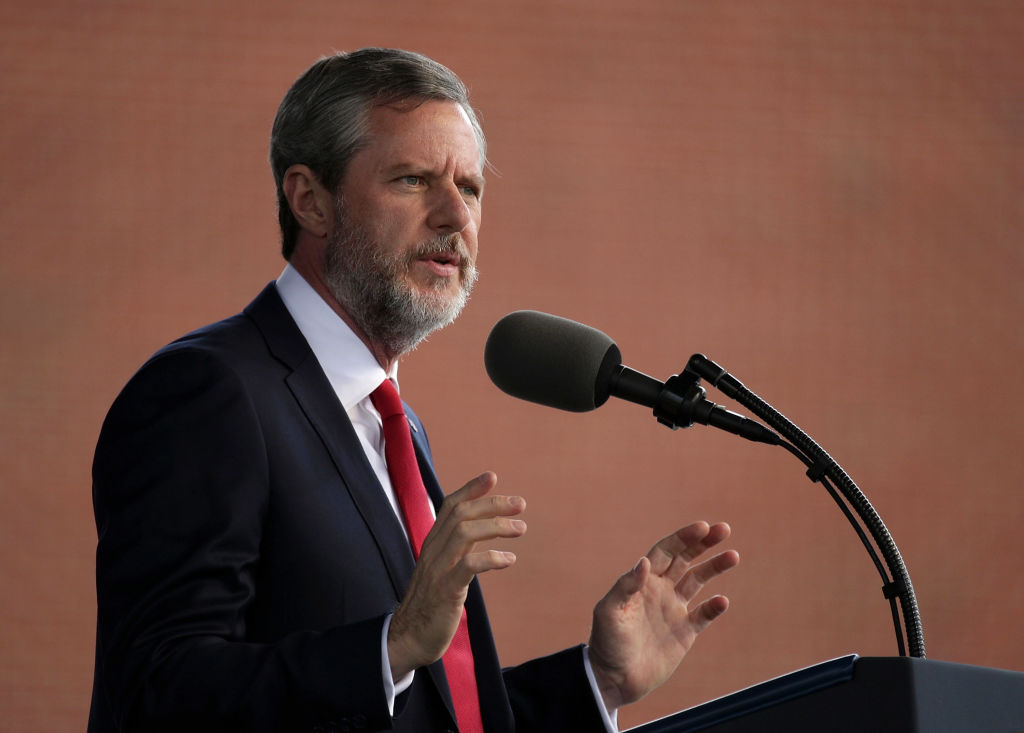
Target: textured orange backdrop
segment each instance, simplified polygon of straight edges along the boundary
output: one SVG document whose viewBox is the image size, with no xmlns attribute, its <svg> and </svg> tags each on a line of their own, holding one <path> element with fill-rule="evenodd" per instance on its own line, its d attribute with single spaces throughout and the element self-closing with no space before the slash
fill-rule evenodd
<svg viewBox="0 0 1024 733">
<path fill-rule="evenodd" d="M 492 388 L 482 369 L 482 345 L 492 323 L 509 310 L 530 307 L 586 321 L 616 338 L 629 364 L 662 378 L 678 372 L 694 350 L 709 354 L 815 437 L 864 488 L 896 537 L 918 591 L 930 657 L 989 666 L 1022 669 L 1024 397 L 1024 7 L 1016 0 L 687 0 L 478 2 L 137 2 L 40 0 L 0 5 L 0 229 L 2 233 L 0 384 L 0 728 L 28 732 L 84 729 L 91 684 L 95 610 L 89 466 L 101 419 L 119 388 L 150 352 L 183 332 L 236 311 L 280 271 L 272 181 L 265 159 L 269 127 L 279 99 L 296 76 L 322 53 L 368 45 L 404 46 L 434 56 L 463 75 L 482 114 L 495 167 L 487 188 L 479 287 L 462 319 L 403 362 L 403 393 L 429 425 L 440 475 L 450 490 L 485 468 L 497 470 L 504 488 L 528 496 L 530 529 L 514 569 L 484 579 L 502 658 L 509 664 L 586 638 L 592 603 L 657 537 L 693 518 L 728 519 L 744 562 L 718 586 L 734 603 L 668 685 L 621 715 L 629 726 L 844 652 L 895 654 L 895 643 L 879 580 L 845 520 L 789 455 L 703 428 L 670 433 L 639 408 L 620 403 L 583 416 L 516 402 Z"/>
</svg>

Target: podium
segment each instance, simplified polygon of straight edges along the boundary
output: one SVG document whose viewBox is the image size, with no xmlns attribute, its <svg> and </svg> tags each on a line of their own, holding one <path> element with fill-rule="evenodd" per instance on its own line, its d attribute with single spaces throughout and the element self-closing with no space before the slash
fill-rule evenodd
<svg viewBox="0 0 1024 733">
<path fill-rule="evenodd" d="M 909 657 L 863 657 L 849 655 L 800 670 L 646 724 L 629 729 L 628 733 L 761 733 L 775 731 L 790 733 L 863 733 L 870 730 L 897 733 L 1024 733 L 1024 673 Z"/>
</svg>

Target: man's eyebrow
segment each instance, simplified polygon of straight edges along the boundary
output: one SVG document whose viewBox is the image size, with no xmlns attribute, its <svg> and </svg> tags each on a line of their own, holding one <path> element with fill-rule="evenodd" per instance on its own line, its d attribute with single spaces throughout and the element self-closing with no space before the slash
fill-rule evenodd
<svg viewBox="0 0 1024 733">
<path fill-rule="evenodd" d="M 381 169 L 385 175 L 390 176 L 411 171 L 421 172 L 425 173 L 430 172 L 428 166 L 421 164 L 417 164 L 410 160 L 403 160 L 386 166 Z"/>
<path fill-rule="evenodd" d="M 486 180 L 483 174 L 475 174 L 475 173 L 460 177 L 460 182 L 467 183 L 482 191 L 485 186 Z"/>
<path fill-rule="evenodd" d="M 385 166 L 381 170 L 383 175 L 388 178 L 409 173 L 414 173 L 427 176 L 435 176 L 439 174 L 429 164 L 423 163 L 418 163 L 412 160 L 404 160 Z M 481 173 L 472 173 L 458 177 L 459 182 L 469 183 L 482 189 L 486 182 L 485 176 Z"/>
</svg>

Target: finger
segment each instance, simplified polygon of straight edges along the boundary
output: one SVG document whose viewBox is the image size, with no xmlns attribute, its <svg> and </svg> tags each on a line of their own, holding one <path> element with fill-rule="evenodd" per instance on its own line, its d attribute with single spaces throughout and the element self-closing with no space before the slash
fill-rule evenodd
<svg viewBox="0 0 1024 733">
<path fill-rule="evenodd" d="M 452 569 L 452 577 L 460 587 L 464 588 L 470 584 L 474 576 L 482 572 L 487 572 L 491 570 L 502 570 L 515 564 L 516 558 L 515 553 L 502 550 L 485 550 L 478 552 L 465 552 Z M 518 534 L 504 534 L 500 536 L 518 536 Z"/>
<path fill-rule="evenodd" d="M 517 556 L 513 552 L 494 550 L 487 550 L 479 552 L 468 553 L 455 564 L 446 575 L 437 578 L 434 584 L 438 589 L 448 589 L 453 597 L 461 598 L 460 603 L 464 601 L 466 589 L 477 575 L 491 571 L 502 570 L 512 566 L 517 560 Z"/>
<path fill-rule="evenodd" d="M 651 571 L 650 561 L 646 556 L 641 558 L 631 570 L 619 577 L 607 594 L 604 599 L 616 605 L 623 605 L 642 588 Z"/>
<path fill-rule="evenodd" d="M 516 555 L 511 552 L 489 549 L 475 550 L 479 544 L 491 539 L 519 537 L 526 531 L 526 524 L 520 520 L 510 520 L 502 518 L 460 524 L 448 535 L 428 535 L 417 563 L 417 570 L 433 580 L 429 582 L 439 588 L 443 588 L 453 595 L 464 594 L 466 588 L 477 573 L 507 568 L 516 562 Z"/>
<path fill-rule="evenodd" d="M 451 507 L 450 514 L 456 522 L 462 522 L 485 518 L 514 516 L 523 513 L 526 507 L 525 498 L 518 496 L 494 495 L 489 495 L 456 504 Z"/>
<path fill-rule="evenodd" d="M 445 499 L 445 503 L 456 503 L 477 498 L 486 494 L 496 486 L 497 482 L 497 477 L 495 473 L 491 471 L 487 471 L 472 479 L 450 495 Z"/>
<path fill-rule="evenodd" d="M 481 543 L 500 538 L 516 538 L 525 534 L 528 525 L 523 520 L 505 517 L 489 517 L 477 520 L 455 521 L 450 518 L 444 525 L 437 523 L 426 537 L 420 557 L 420 563 L 431 562 L 442 574 L 465 564 L 465 559 Z M 472 578 L 472 572 L 467 572 L 463 566 L 463 571 L 456 573 L 460 582 L 468 583 Z"/>
<path fill-rule="evenodd" d="M 676 593 L 687 603 L 695 597 L 706 583 L 736 566 L 739 562 L 739 553 L 730 550 L 719 554 L 689 569 L 676 586 Z"/>
<path fill-rule="evenodd" d="M 442 548 L 456 559 L 472 549 L 475 543 L 497 538 L 515 538 L 525 533 L 528 525 L 522 520 L 515 517 L 525 509 L 525 501 L 520 497 L 484 496 L 473 500 L 457 502 L 443 509 L 424 543 L 424 548 L 429 543 L 437 545 L 436 551 Z"/>
<path fill-rule="evenodd" d="M 526 503 L 523 498 L 489 494 L 497 484 L 497 477 L 492 471 L 487 471 L 471 480 L 444 500 L 435 522 L 424 542 L 420 558 L 422 562 L 427 561 L 436 562 L 438 568 L 443 568 L 446 573 L 464 561 L 465 556 L 473 551 L 476 543 L 499 538 L 515 538 L 525 533 L 527 526 L 522 520 L 506 518 L 522 513 L 525 509 Z M 464 570 L 457 575 L 467 583 L 472 579 L 472 573 Z M 495 561 L 495 566 L 499 566 L 508 560 L 500 559 Z"/>
<path fill-rule="evenodd" d="M 731 530 L 728 524 L 722 522 L 711 525 L 701 520 L 685 527 L 659 541 L 648 555 L 652 560 L 652 566 L 656 574 L 664 576 L 675 583 L 681 579 L 692 561 L 730 536 Z"/>
<path fill-rule="evenodd" d="M 658 575 L 664 575 L 669 572 L 674 564 L 678 565 L 677 561 L 681 561 L 684 566 L 682 572 L 685 572 L 685 565 L 699 554 L 702 540 L 710 533 L 710 526 L 707 522 L 699 521 L 682 528 L 658 541 L 647 555 L 652 561 L 653 572 Z"/>
<path fill-rule="evenodd" d="M 696 635 L 705 630 L 712 622 L 726 612 L 729 606 L 728 598 L 724 596 L 718 595 L 706 600 L 690 612 L 689 616 L 691 627 Z"/>
<path fill-rule="evenodd" d="M 462 563 L 463 570 L 468 573 L 469 579 L 465 582 L 468 583 L 475 575 L 493 570 L 500 570 L 509 567 L 515 563 L 517 558 L 514 553 L 506 551 L 488 550 L 489 551 L 470 553 L 465 556 Z"/>
<path fill-rule="evenodd" d="M 449 542 L 459 545 L 473 545 L 477 543 L 500 538 L 514 538 L 524 535 L 527 529 L 527 523 L 520 519 L 504 517 L 490 517 L 481 519 L 463 521 L 458 523 L 449 534 Z"/>
<path fill-rule="evenodd" d="M 463 521 L 490 516 L 510 516 L 524 512 L 526 505 L 525 498 L 518 496 L 488 495 L 497 483 L 496 474 L 488 471 L 473 479 L 458 490 L 445 498 L 437 518 L 438 523 L 446 521 L 451 517 L 456 521 Z"/>
</svg>

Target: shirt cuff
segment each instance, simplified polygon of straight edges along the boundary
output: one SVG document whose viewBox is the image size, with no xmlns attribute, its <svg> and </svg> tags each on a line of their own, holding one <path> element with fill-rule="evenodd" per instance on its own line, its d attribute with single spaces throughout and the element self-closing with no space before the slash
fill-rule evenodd
<svg viewBox="0 0 1024 733">
<path fill-rule="evenodd" d="M 383 684 L 387 703 L 390 715 L 394 717 L 394 706 L 397 696 L 407 690 L 413 682 L 415 671 L 411 671 L 398 680 L 394 680 L 391 673 L 390 662 L 387 647 L 387 637 L 393 614 L 389 614 L 385 619 L 382 630 L 381 641 L 381 655 Z M 593 687 L 594 683 L 592 673 L 589 670 L 589 662 L 586 663 Z"/>
<path fill-rule="evenodd" d="M 583 651 L 583 656 L 586 675 L 606 729 L 607 733 L 618 733 L 617 714 L 618 710 L 617 708 L 610 710 L 606 707 L 604 701 L 597 684 L 589 658 L 589 647 L 584 644 Z"/>
</svg>

